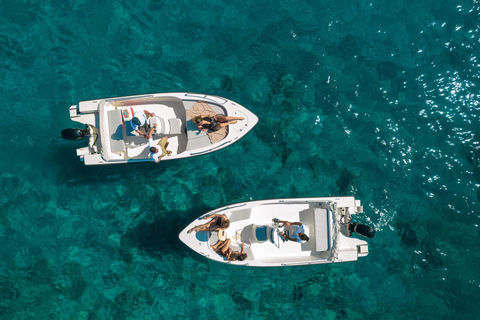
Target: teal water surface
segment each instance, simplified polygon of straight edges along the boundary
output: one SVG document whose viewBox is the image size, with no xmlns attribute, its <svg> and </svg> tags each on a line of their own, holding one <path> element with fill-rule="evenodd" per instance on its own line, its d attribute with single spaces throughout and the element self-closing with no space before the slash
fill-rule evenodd
<svg viewBox="0 0 480 320">
<path fill-rule="evenodd" d="M 0 1 L 0 93 L 4 126 L 0 130 L 0 318 L 7 319 L 271 319 L 297 316 L 306 319 L 476 319 L 480 311 L 479 203 L 480 199 L 479 90 L 480 3 L 476 1 L 364 1 L 360 0 L 306 1 L 89 1 Z M 178 240 L 178 233 L 196 217 L 215 208 L 237 202 L 273 198 L 354 195 L 364 203 L 364 213 L 358 215 L 358 221 L 376 227 L 376 237 L 369 240 L 371 254 L 353 263 L 285 268 L 243 268 L 215 263 L 193 252 Z M 61 140 L 61 129 L 78 126 L 69 119 L 68 107 L 82 100 L 171 91 L 187 91 L 219 95 L 237 101 L 259 116 L 260 122 L 246 137 L 226 149 L 197 158 L 154 163 L 85 167 L 74 152 L 82 143 Z"/>
</svg>

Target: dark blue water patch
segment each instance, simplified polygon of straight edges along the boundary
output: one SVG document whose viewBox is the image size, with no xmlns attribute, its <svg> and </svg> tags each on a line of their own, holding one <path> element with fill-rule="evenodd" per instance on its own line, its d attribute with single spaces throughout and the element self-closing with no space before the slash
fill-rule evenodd
<svg viewBox="0 0 480 320">
<path fill-rule="evenodd" d="M 338 44 L 334 45 L 335 46 L 330 47 L 328 51 L 331 56 L 337 56 L 342 59 L 350 59 L 356 56 L 361 54 L 361 46 L 362 40 L 359 40 L 355 35 L 349 34 L 339 40 Z"/>
<path fill-rule="evenodd" d="M 337 185 L 339 189 L 338 192 L 339 195 L 347 195 L 347 188 L 353 184 L 354 177 L 347 169 L 343 169 L 340 174 L 340 176 L 337 181 Z"/>
<path fill-rule="evenodd" d="M 479 169 L 480 167 L 480 148 L 471 147 L 467 154 L 467 159 L 468 161 L 474 168 Z M 480 134 L 476 134 L 476 137 L 480 137 Z M 480 139 L 476 139 L 474 140 L 478 140 Z"/>
<path fill-rule="evenodd" d="M 126 311 L 130 310 L 135 309 L 135 307 L 139 305 L 143 305 L 152 306 L 154 299 L 150 296 L 148 292 L 141 288 L 137 288 L 128 288 L 124 291 L 118 294 L 115 299 L 115 303 L 120 306 Z"/>
<path fill-rule="evenodd" d="M 0 38 L 0 44 L 2 59 L 4 63 L 8 61 L 16 60 L 16 55 L 22 55 L 24 54 L 24 50 L 21 43 L 17 40 L 14 38 L 3 35 Z"/>
<path fill-rule="evenodd" d="M 468 74 L 471 69 L 470 60 L 473 54 L 475 53 L 473 49 L 469 49 L 465 48 L 463 44 L 457 43 L 449 43 L 450 50 L 445 53 L 444 56 L 447 61 L 452 69 L 462 72 L 462 74 L 466 73 Z"/>
<path fill-rule="evenodd" d="M 412 228 L 411 224 L 415 225 L 415 221 L 409 221 L 408 223 L 406 222 L 397 222 L 397 227 L 399 232 L 401 236 L 402 241 L 406 246 L 410 247 L 414 247 L 418 246 L 419 242 L 419 240 L 415 232 Z"/>
<path fill-rule="evenodd" d="M 378 64 L 377 63 L 376 69 L 379 76 L 380 80 L 388 80 L 395 79 L 398 73 L 398 69 L 397 65 L 393 62 L 389 61 L 385 61 Z"/>
<path fill-rule="evenodd" d="M 1 184 L 0 190 L 4 196 L 0 203 L 0 207 L 2 219 L 5 219 L 7 214 L 18 204 L 22 201 L 29 188 L 25 185 L 25 181 L 17 176 L 9 175 L 3 175 L 1 178 Z"/>
<path fill-rule="evenodd" d="M 82 268 L 80 264 L 76 263 L 68 263 L 62 266 L 61 275 L 61 279 L 56 280 L 55 284 L 58 289 L 62 294 L 67 296 L 68 298 L 76 300 L 82 297 L 87 286 L 87 282 L 82 275 Z"/>
</svg>

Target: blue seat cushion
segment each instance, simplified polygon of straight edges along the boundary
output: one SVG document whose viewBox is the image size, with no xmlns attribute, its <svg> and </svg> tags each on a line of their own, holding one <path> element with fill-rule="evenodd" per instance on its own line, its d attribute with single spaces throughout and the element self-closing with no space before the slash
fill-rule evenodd
<svg viewBox="0 0 480 320">
<path fill-rule="evenodd" d="M 257 226 L 256 231 L 255 229 L 255 234 L 258 241 L 266 241 L 267 239 L 267 226 Z"/>
</svg>

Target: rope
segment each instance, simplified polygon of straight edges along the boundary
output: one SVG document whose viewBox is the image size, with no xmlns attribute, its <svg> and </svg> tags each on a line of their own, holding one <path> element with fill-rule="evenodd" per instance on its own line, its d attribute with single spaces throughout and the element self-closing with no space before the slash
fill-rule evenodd
<svg viewBox="0 0 480 320">
<path fill-rule="evenodd" d="M 341 224 L 341 220 L 340 222 L 341 217 L 338 215 L 338 211 L 337 206 L 335 202 L 329 202 L 329 210 L 330 210 L 332 214 L 332 218 L 334 225 L 332 229 L 333 229 L 333 233 L 332 237 L 333 241 L 333 247 L 331 251 L 331 260 L 334 261 L 338 259 L 339 247 L 340 241 L 339 243 L 339 239 Z"/>
</svg>

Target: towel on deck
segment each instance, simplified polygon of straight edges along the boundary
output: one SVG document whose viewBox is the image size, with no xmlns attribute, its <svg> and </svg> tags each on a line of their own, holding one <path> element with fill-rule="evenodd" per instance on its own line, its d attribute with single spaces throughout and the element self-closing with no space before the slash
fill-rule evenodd
<svg viewBox="0 0 480 320">
<path fill-rule="evenodd" d="M 208 115 L 215 114 L 215 112 L 212 107 L 207 104 L 209 103 L 201 102 L 196 102 L 190 109 L 186 111 L 186 114 L 187 118 L 191 120 L 193 117 L 201 115 Z M 226 127 L 224 127 L 217 131 L 206 132 L 209 137 L 212 144 L 217 142 L 223 139 L 226 135 L 227 134 Z"/>
</svg>

